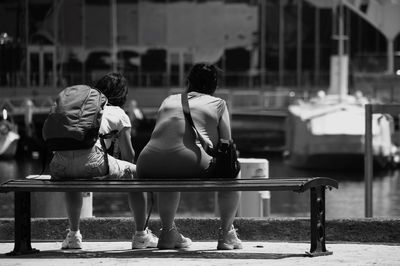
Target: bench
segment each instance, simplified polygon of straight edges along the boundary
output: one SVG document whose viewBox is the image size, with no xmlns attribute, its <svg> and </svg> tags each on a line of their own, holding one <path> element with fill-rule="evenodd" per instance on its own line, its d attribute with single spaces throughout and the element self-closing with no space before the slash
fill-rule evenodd
<svg viewBox="0 0 400 266">
<path fill-rule="evenodd" d="M 314 178 L 272 178 L 268 179 L 262 178 L 240 179 L 231 180 L 223 179 L 201 180 L 203 179 L 178 180 L 119 180 L 95 181 L 91 180 L 57 181 L 37 178 L 33 179 L 22 179 L 10 180 L 1 184 L 0 189 L 0 193 L 14 192 L 14 221 L 15 225 L 14 230 L 14 250 L 7 255 L 19 255 L 39 252 L 40 251 L 31 247 L 31 229 L 30 192 L 70 192 L 74 191 L 89 192 L 155 192 L 177 191 L 186 192 L 225 191 L 285 191 L 304 192 L 310 189 L 310 219 L 311 241 L 310 251 L 305 253 L 311 256 L 329 255 L 333 253 L 326 249 L 325 242 L 325 192 L 326 188 L 338 188 L 338 181 L 324 177 L 316 177 Z"/>
</svg>

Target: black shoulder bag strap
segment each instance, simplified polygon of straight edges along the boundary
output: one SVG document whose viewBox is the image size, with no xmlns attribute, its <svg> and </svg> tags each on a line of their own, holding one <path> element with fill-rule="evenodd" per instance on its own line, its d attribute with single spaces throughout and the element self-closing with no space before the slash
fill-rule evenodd
<svg viewBox="0 0 400 266">
<path fill-rule="evenodd" d="M 200 133 L 195 126 L 191 116 L 189 104 L 188 99 L 188 94 L 186 93 L 182 93 L 181 95 L 181 99 L 183 111 L 184 114 L 186 119 L 192 128 L 197 138 L 200 142 L 202 146 L 206 153 L 213 157 L 214 153 L 212 149 L 201 134 Z"/>
</svg>

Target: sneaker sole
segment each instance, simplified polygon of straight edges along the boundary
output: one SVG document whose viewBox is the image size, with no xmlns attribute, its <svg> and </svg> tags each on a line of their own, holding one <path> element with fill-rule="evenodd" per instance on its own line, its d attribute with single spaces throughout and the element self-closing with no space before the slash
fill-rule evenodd
<svg viewBox="0 0 400 266">
<path fill-rule="evenodd" d="M 172 244 L 160 244 L 160 242 L 157 246 L 158 249 L 180 249 L 187 248 L 191 246 L 192 242 L 190 239 L 189 241 L 188 241 L 184 243 L 177 243 L 170 245 Z"/>
<path fill-rule="evenodd" d="M 225 244 L 218 244 L 217 246 L 217 250 L 230 250 L 239 249 L 243 249 L 242 245 L 241 244 L 239 245 L 230 245 L 223 243 Z"/>
<path fill-rule="evenodd" d="M 148 245 L 142 244 L 144 245 L 132 245 L 132 249 L 139 249 L 152 248 L 156 248 L 157 246 L 157 244 L 153 245 Z"/>
<path fill-rule="evenodd" d="M 61 249 L 63 250 L 74 249 L 82 249 L 82 247 L 62 247 Z"/>
</svg>

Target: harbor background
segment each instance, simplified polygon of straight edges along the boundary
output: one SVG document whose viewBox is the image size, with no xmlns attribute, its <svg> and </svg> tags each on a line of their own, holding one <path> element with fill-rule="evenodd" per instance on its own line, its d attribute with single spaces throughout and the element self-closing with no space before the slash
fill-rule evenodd
<svg viewBox="0 0 400 266">
<path fill-rule="evenodd" d="M 55 96 L 65 86 L 79 83 L 92 84 L 101 76 L 110 71 L 120 71 L 127 76 L 130 88 L 128 100 L 136 100 L 150 121 L 132 141 L 138 153 L 148 137 L 158 106 L 167 95 L 185 87 L 185 76 L 193 63 L 201 61 L 212 62 L 222 69 L 218 96 L 226 99 L 231 109 L 233 136 L 243 157 L 266 158 L 269 162 L 270 177 L 313 176 L 325 176 L 338 179 L 340 190 L 327 193 L 327 218 L 350 217 L 364 217 L 364 174 L 362 168 L 356 171 L 328 170 L 302 170 L 288 166 L 283 155 L 285 140 L 285 119 L 288 105 L 300 100 L 308 101 L 320 91 L 338 93 L 345 86 L 350 96 L 359 91 L 371 101 L 385 104 L 400 102 L 400 75 L 399 1 L 300 0 L 296 1 L 271 0 L 177 1 L 170 0 L 110 1 L 73 0 L 69 1 L 47 0 L 5 0 L 0 3 L 0 107 L 8 109 L 19 125 L 21 142 L 18 156 L 14 159 L 0 161 L 1 181 L 42 172 L 41 143 L 41 125 Z M 374 217 L 399 217 L 399 177 L 398 168 L 374 172 L 373 197 Z M 307 216 L 308 206 L 303 203 L 308 195 L 272 191 L 271 216 Z M 126 199 L 119 195 L 98 194 L 94 196 L 94 216 L 128 215 Z M 180 215 L 194 215 L 213 214 L 213 194 L 196 210 L 199 196 L 183 196 Z M 12 195 L 0 195 L 1 216 L 12 217 Z M 398 118 L 394 117 L 394 129 L 399 130 Z M 200 19 L 205 15 L 209 16 L 208 20 Z"/>
</svg>

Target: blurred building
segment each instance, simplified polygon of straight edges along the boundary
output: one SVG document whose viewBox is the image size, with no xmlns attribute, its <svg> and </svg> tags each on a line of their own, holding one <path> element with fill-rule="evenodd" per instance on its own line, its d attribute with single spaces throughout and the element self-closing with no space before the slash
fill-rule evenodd
<svg viewBox="0 0 400 266">
<path fill-rule="evenodd" d="M 350 86 L 358 73 L 393 73 L 400 68 L 400 48 L 399 27 L 389 25 L 400 25 L 400 1 L 390 0 L 201 0 L 6 0 L 0 1 L 0 33 L 6 33 L 12 38 L 0 43 L 0 86 L 61 86 L 68 84 L 92 81 L 101 75 L 112 70 L 121 71 L 128 77 L 131 85 L 136 87 L 183 86 L 187 70 L 196 62 L 207 61 L 219 65 L 223 72 L 222 86 L 244 88 L 274 86 L 309 87 L 319 88 L 328 86 L 332 55 L 338 53 L 337 24 L 337 9 L 340 3 L 344 5 L 343 21 L 344 25 L 344 52 L 349 58 Z"/>
</svg>

